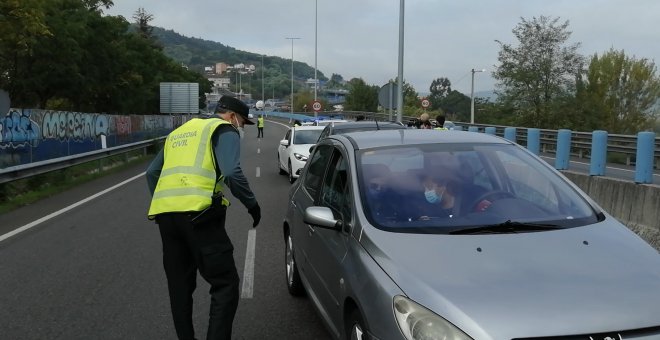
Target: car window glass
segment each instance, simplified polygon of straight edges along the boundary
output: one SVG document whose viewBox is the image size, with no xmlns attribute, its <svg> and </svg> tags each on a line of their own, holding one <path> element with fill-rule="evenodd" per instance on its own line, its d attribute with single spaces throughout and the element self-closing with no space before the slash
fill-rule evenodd
<svg viewBox="0 0 660 340">
<path fill-rule="evenodd" d="M 319 205 L 331 208 L 335 214 L 340 214 L 335 218 L 342 219 L 350 219 L 350 197 L 348 191 L 348 169 L 346 160 L 344 159 L 339 151 L 335 151 L 332 161 L 328 169 L 327 175 L 323 182 L 323 189 L 320 198 Z"/>
<path fill-rule="evenodd" d="M 322 130 L 297 130 L 295 135 L 293 144 L 315 144 L 317 141 Z"/>
<path fill-rule="evenodd" d="M 503 151 L 497 151 L 497 156 L 506 170 L 508 180 L 510 181 L 517 196 L 545 207 L 554 211 L 559 211 L 559 200 L 552 184 L 549 179 L 544 177 L 528 164 L 518 158 L 514 155 Z"/>
<path fill-rule="evenodd" d="M 513 145 L 471 145 L 446 143 L 412 146 L 380 148 L 361 151 L 358 155 L 358 183 L 360 187 L 360 195 L 367 218 L 376 226 L 397 231 L 419 229 L 427 232 L 433 228 L 450 229 L 510 221 L 557 224 L 568 228 L 597 222 L 597 218 L 588 202 L 575 191 L 565 180 L 558 176 L 541 161 Z"/>
<path fill-rule="evenodd" d="M 326 145 L 322 145 L 315 148 L 314 152 L 307 164 L 304 179 L 304 187 L 309 194 L 315 199 L 318 195 L 322 183 L 322 179 L 326 168 L 332 154 L 332 146 Z"/>
</svg>

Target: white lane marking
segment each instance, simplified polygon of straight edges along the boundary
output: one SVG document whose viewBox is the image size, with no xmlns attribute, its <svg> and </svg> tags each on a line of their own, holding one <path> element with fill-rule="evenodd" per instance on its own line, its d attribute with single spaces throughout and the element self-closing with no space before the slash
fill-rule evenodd
<svg viewBox="0 0 660 340">
<path fill-rule="evenodd" d="M 60 210 L 52 213 L 48 215 L 23 226 L 1 236 L 0 237 L 0 242 L 24 231 L 31 229 L 31 228 L 44 222 L 67 212 L 102 195 L 107 193 L 119 187 L 145 175 L 145 171 L 144 173 L 139 174 L 120 183 L 102 191 L 82 200 Z"/>
<path fill-rule="evenodd" d="M 260 154 L 260 148 L 257 149 L 257 154 Z"/>
<path fill-rule="evenodd" d="M 248 231 L 248 237 L 246 249 L 245 263 L 243 275 L 243 280 L 241 298 L 245 298 L 250 299 L 253 297 L 254 275 L 255 250 L 256 238 L 256 229 L 253 228 Z"/>
<path fill-rule="evenodd" d="M 256 176 L 257 178 L 260 177 L 260 167 L 256 167 Z"/>
</svg>

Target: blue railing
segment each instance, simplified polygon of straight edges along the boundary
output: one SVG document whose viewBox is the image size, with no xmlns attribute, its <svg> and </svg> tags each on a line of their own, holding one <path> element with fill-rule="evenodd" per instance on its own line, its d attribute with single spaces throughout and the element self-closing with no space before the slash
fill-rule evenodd
<svg viewBox="0 0 660 340">
<path fill-rule="evenodd" d="M 559 170 L 568 170 L 570 158 L 574 156 L 590 159 L 590 166 L 589 175 L 596 176 L 604 176 L 608 152 L 615 152 L 625 156 L 627 165 L 635 164 L 635 171 L 634 182 L 642 184 L 653 183 L 654 168 L 660 170 L 660 138 L 653 132 L 641 132 L 636 135 L 609 135 L 606 131 L 578 132 L 564 129 L 556 130 L 485 125 L 481 124 L 470 124 L 455 122 L 457 130 L 464 130 L 501 136 L 526 147 L 532 152 L 538 155 L 542 153 L 555 153 L 555 168 Z M 320 112 L 315 119 L 333 118 L 341 118 L 352 119 L 359 115 L 363 116 L 369 120 L 389 120 L 389 114 L 366 112 L 343 111 L 345 112 Z M 308 121 L 315 120 L 313 113 L 266 112 L 267 116 L 277 117 L 291 120 Z M 403 116 L 404 122 L 415 118 L 408 116 Z"/>
</svg>

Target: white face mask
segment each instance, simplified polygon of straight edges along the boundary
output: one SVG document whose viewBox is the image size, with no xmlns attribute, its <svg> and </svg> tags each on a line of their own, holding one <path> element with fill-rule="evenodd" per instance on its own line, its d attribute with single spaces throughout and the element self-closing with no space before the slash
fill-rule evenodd
<svg viewBox="0 0 660 340">
<path fill-rule="evenodd" d="M 236 126 L 235 127 L 237 130 L 241 139 L 244 138 L 244 132 L 243 127 L 241 127 L 235 115 L 234 117 L 236 122 Z"/>
</svg>

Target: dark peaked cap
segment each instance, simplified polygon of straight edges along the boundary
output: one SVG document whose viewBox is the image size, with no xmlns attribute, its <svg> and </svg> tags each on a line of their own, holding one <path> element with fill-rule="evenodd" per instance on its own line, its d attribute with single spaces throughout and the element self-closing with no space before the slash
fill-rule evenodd
<svg viewBox="0 0 660 340">
<path fill-rule="evenodd" d="M 249 110 L 248 106 L 240 100 L 230 96 L 222 96 L 219 100 L 216 107 L 216 111 L 220 108 L 234 112 L 242 116 L 245 120 L 245 124 L 252 125 L 255 123 L 248 118 Z"/>
</svg>

